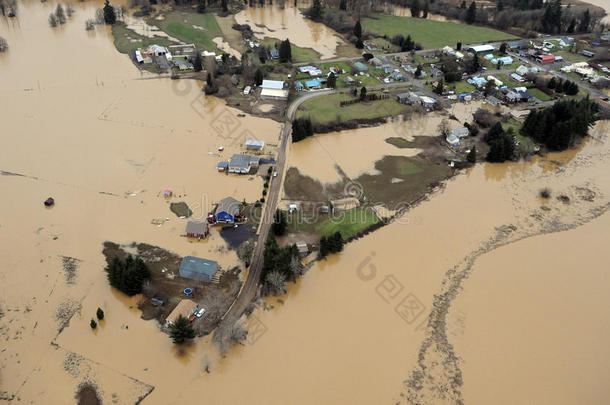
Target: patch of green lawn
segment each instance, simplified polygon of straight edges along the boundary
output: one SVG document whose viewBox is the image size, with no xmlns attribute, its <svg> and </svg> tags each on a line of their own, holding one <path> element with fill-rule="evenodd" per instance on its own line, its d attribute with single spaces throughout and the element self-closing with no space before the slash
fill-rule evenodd
<svg viewBox="0 0 610 405">
<path fill-rule="evenodd" d="M 527 92 L 532 96 L 541 101 L 548 101 L 552 100 L 552 97 L 543 92 L 539 89 L 535 88 L 529 88 Z"/>
<path fill-rule="evenodd" d="M 379 221 L 378 217 L 370 207 L 362 207 L 346 211 L 340 214 L 336 214 L 328 220 L 320 224 L 315 230 L 323 236 L 329 236 L 339 231 L 344 239 L 348 238 L 366 229 Z"/>
<path fill-rule="evenodd" d="M 507 75 L 501 74 L 492 75 L 494 74 L 491 75 L 495 77 L 499 80 L 503 82 L 503 84 L 511 88 L 518 87 L 524 87 L 525 85 L 524 83 L 520 83 Z"/>
<path fill-rule="evenodd" d="M 291 47 L 292 63 L 300 63 L 318 60 L 320 59 L 320 54 L 312 49 L 310 48 L 302 48 L 295 45 L 291 43 Z M 272 38 L 265 38 L 262 42 L 265 46 L 270 47 L 275 47 L 277 43 L 279 49 L 280 40 Z"/>
<path fill-rule="evenodd" d="M 469 93 L 477 89 L 476 88 L 475 86 L 467 82 L 463 81 L 458 81 L 460 82 L 456 82 L 448 84 L 448 88 L 453 88 L 455 92 L 459 94 L 464 93 Z"/>
<path fill-rule="evenodd" d="M 201 14 L 193 12 L 172 11 L 165 14 L 163 20 L 154 20 L 154 23 L 158 25 L 160 29 L 177 39 L 186 43 L 192 43 L 205 50 L 218 52 L 216 45 L 211 38 L 222 36 L 222 32 L 216 20 L 214 14 L 207 13 Z"/>
<path fill-rule="evenodd" d="M 364 18 L 362 21 L 364 31 L 370 33 L 380 36 L 386 35 L 390 38 L 399 34 L 406 36 L 408 33 L 416 43 L 420 43 L 425 48 L 438 48 L 448 45 L 453 46 L 457 42 L 461 42 L 465 44 L 481 42 L 488 42 L 518 38 L 516 36 L 489 28 L 457 23 L 436 21 L 425 19 L 384 15 L 379 14 L 372 18 Z"/>
<path fill-rule="evenodd" d="M 591 58 L 589 58 L 581 54 L 576 53 L 572 53 L 568 51 L 560 50 L 562 51 L 557 51 L 553 53 L 558 56 L 562 56 L 565 61 L 572 62 L 576 62 L 587 61 Z"/>
<path fill-rule="evenodd" d="M 353 99 L 352 95 L 342 94 L 333 94 L 325 96 L 319 97 L 306 101 L 300 108 L 297 114 L 298 117 L 310 117 L 314 123 L 326 123 L 338 120 L 347 121 L 358 119 L 372 119 L 397 115 L 405 112 L 407 107 L 399 102 L 393 97 L 388 99 L 357 103 L 348 106 L 340 107 L 340 101 Z"/>
</svg>

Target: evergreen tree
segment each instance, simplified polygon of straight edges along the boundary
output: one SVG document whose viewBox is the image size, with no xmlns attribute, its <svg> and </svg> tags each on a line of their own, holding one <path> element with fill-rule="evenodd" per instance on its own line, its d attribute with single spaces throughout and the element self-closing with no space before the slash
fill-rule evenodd
<svg viewBox="0 0 610 405">
<path fill-rule="evenodd" d="M 574 32 L 576 28 L 576 19 L 574 18 L 572 18 L 569 25 L 567 29 L 567 33 L 574 33 Z"/>
<path fill-rule="evenodd" d="M 228 13 L 228 5 L 227 0 L 221 0 L 221 5 L 222 11 L 226 13 L 227 11 Z"/>
<path fill-rule="evenodd" d="M 254 77 L 254 83 L 257 87 L 258 86 L 262 85 L 263 79 L 263 74 L 261 70 L 259 69 L 258 68 L 255 72 Z"/>
<path fill-rule="evenodd" d="M 64 9 L 62 5 L 58 3 L 56 7 L 55 14 L 59 23 L 60 24 L 64 24 L 66 21 L 66 15 L 64 11 Z"/>
<path fill-rule="evenodd" d="M 420 65 L 422 64 L 418 65 L 414 74 L 415 78 L 419 78 L 421 76 L 422 70 L 422 65 Z"/>
<path fill-rule="evenodd" d="M 286 39 L 280 43 L 279 52 L 279 59 L 281 63 L 286 63 L 292 60 L 291 49 L 291 45 L 289 39 Z"/>
<path fill-rule="evenodd" d="M 502 54 L 506 54 L 507 52 L 507 44 L 508 43 L 504 42 L 500 45 L 499 50 L 499 52 Z"/>
<path fill-rule="evenodd" d="M 456 46 L 456 50 L 459 51 L 462 49 L 462 44 L 461 42 L 457 42 Z"/>
<path fill-rule="evenodd" d="M 481 68 L 481 64 L 478 55 L 475 53 L 473 56 L 471 65 L 471 69 L 472 73 L 478 72 Z"/>
<path fill-rule="evenodd" d="M 475 22 L 476 18 L 476 5 L 475 1 L 472 1 L 466 13 L 465 17 L 465 21 L 467 24 L 471 24 Z"/>
<path fill-rule="evenodd" d="M 442 79 L 438 81 L 438 82 L 434 89 L 434 93 L 435 93 L 438 95 L 442 95 L 444 91 L 444 83 Z"/>
<path fill-rule="evenodd" d="M 476 146 L 473 146 L 470 151 L 467 155 L 467 161 L 471 163 L 476 163 Z"/>
<path fill-rule="evenodd" d="M 355 45 L 357 49 L 362 49 L 364 48 L 364 44 L 361 38 L 358 38 Z"/>
<path fill-rule="evenodd" d="M 463 0 L 462 1 L 460 5 L 460 9 L 466 9 L 466 2 L 467 1 Z"/>
<path fill-rule="evenodd" d="M 195 338 L 195 333 L 192 325 L 188 319 L 181 315 L 180 315 L 174 322 L 170 329 L 170 336 L 174 344 L 183 344 L 186 340 Z"/>
<path fill-rule="evenodd" d="M 198 50 L 196 53 L 195 59 L 193 60 L 193 64 L 194 70 L 198 72 L 203 70 L 203 66 L 201 54 Z"/>
<path fill-rule="evenodd" d="M 554 89 L 556 86 L 556 81 L 555 77 L 552 77 L 547 84 L 547 88 L 550 89 Z"/>
<path fill-rule="evenodd" d="M 589 27 L 591 23 L 591 17 L 589 9 L 586 9 L 581 19 L 579 24 L 579 28 L 578 28 L 580 32 L 587 32 L 589 31 Z"/>
<path fill-rule="evenodd" d="M 347 0 L 341 0 L 339 5 L 339 9 L 343 11 L 346 11 L 347 7 Z"/>
<path fill-rule="evenodd" d="M 360 91 L 360 99 L 363 100 L 365 99 L 367 94 L 367 90 L 366 87 L 363 86 Z"/>
<path fill-rule="evenodd" d="M 495 89 L 495 84 L 494 82 L 490 80 L 491 81 L 487 81 L 485 85 L 484 92 L 485 96 L 489 96 L 489 95 L 493 94 L 493 93 Z"/>
<path fill-rule="evenodd" d="M 504 4 L 502 0 L 499 0 L 497 4 L 497 11 L 499 12 L 503 11 L 504 7 Z"/>
<path fill-rule="evenodd" d="M 97 319 L 99 320 L 103 320 L 104 318 L 104 311 L 100 308 L 98 306 L 96 313 Z"/>
<path fill-rule="evenodd" d="M 109 0 L 105 0 L 105 4 L 103 8 L 104 20 L 105 24 L 114 24 L 116 21 L 116 16 L 115 11 L 113 7 L 109 2 Z"/>
<path fill-rule="evenodd" d="M 426 19 L 428 17 L 429 11 L 429 4 L 427 0 L 424 4 L 423 10 L 422 13 L 422 18 Z"/>
<path fill-rule="evenodd" d="M 421 6 L 419 0 L 412 0 L 411 7 L 410 5 L 411 16 L 415 18 L 418 18 L 421 10 Z"/>
<path fill-rule="evenodd" d="M 206 83 L 208 86 L 212 86 L 213 84 L 213 80 L 212 76 L 210 72 L 208 72 L 207 75 L 206 79 Z"/>
<path fill-rule="evenodd" d="M 310 10 L 310 18 L 314 20 L 319 20 L 322 16 L 323 11 L 322 9 L 321 0 L 313 0 L 313 4 Z"/>
<path fill-rule="evenodd" d="M 359 18 L 354 25 L 354 29 L 353 31 L 356 38 L 361 39 L 362 37 L 362 28 L 361 23 Z"/>
<path fill-rule="evenodd" d="M 332 88 L 334 89 L 336 86 L 336 77 L 334 73 L 332 72 L 328 75 L 327 80 L 327 87 Z"/>
<path fill-rule="evenodd" d="M 197 3 L 197 13 L 204 14 L 206 10 L 205 0 L 198 0 Z"/>
<path fill-rule="evenodd" d="M 150 273 L 143 261 L 139 258 L 133 259 L 131 255 L 128 255 L 124 262 L 117 258 L 115 256 L 106 269 L 107 273 L 107 277 L 111 285 L 128 295 L 131 296 L 141 292 L 143 282 L 150 277 Z"/>
<path fill-rule="evenodd" d="M 96 329 L 97 327 L 97 322 L 93 319 L 91 319 L 90 324 L 91 329 Z"/>
<path fill-rule="evenodd" d="M 274 215 L 274 220 L 272 224 L 272 230 L 275 236 L 282 236 L 286 233 L 287 225 L 286 213 L 278 208 Z"/>
</svg>

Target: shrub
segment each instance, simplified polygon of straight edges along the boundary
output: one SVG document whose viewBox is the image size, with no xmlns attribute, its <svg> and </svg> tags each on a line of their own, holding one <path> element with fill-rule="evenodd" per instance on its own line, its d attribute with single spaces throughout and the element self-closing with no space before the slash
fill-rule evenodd
<svg viewBox="0 0 610 405">
<path fill-rule="evenodd" d="M 97 322 L 93 319 L 91 319 L 90 324 L 91 329 L 96 329 L 97 327 Z"/>
<path fill-rule="evenodd" d="M 97 319 L 99 320 L 103 320 L 104 318 L 104 311 L 100 308 L 98 306 L 96 313 Z"/>
</svg>

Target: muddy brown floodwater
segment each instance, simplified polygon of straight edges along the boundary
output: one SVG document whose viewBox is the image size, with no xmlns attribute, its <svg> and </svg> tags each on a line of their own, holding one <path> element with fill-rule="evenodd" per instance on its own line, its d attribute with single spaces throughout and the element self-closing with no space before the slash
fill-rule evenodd
<svg viewBox="0 0 610 405">
<path fill-rule="evenodd" d="M 101 245 L 106 239 L 125 244 L 135 241 L 157 245 L 182 255 L 191 254 L 217 259 L 223 267 L 237 264 L 237 259 L 215 231 L 205 243 L 191 244 L 179 237 L 186 222 L 174 217 L 160 191 L 170 187 L 177 196 L 172 201 L 186 201 L 198 217 L 207 213 L 208 205 L 228 195 L 251 201 L 260 196 L 262 180 L 217 174 L 215 163 L 241 147 L 240 135 L 245 127 L 270 143 L 277 143 L 278 123 L 248 116 L 239 118 L 218 99 L 201 97 L 200 84 L 172 81 L 139 72 L 125 56 L 116 52 L 105 26 L 86 33 L 83 25 L 100 3 L 75 3 L 76 13 L 62 28 L 52 30 L 46 20 L 55 2 L 22 1 L 19 20 L 0 20 L 0 35 L 8 39 L 11 51 L 0 56 L 1 185 L 0 220 L 0 328 L 3 343 L 0 355 L 0 398 L 28 403 L 74 403 L 78 386 L 92 386 L 104 403 L 132 404 L 145 397 L 143 404 L 180 404 L 202 397 L 211 403 L 311 404 L 316 403 L 351 404 L 392 403 L 409 400 L 422 403 L 456 403 L 523 402 L 524 392 L 537 403 L 600 402 L 607 397 L 609 320 L 607 250 L 602 242 L 609 240 L 610 164 L 607 122 L 598 123 L 582 148 L 525 162 L 477 166 L 454 177 L 444 188 L 394 223 L 345 247 L 345 251 L 317 264 L 280 299 L 271 298 L 248 319 L 249 340 L 220 357 L 208 336 L 179 351 L 153 321 L 141 321 L 136 298 L 128 298 L 107 286 Z M 222 113 L 238 121 L 230 135 L 215 124 Z M 102 307 L 107 315 L 94 332 L 88 327 L 97 307 Z M 542 187 L 550 187 L 552 198 L 542 201 L 537 195 Z M 42 203 L 49 196 L 55 197 L 56 206 L 46 210 Z M 225 146 L 223 157 L 215 155 L 219 145 Z M 362 160 L 362 170 L 370 170 L 370 161 Z M 161 218 L 161 227 L 150 223 Z"/>
<path fill-rule="evenodd" d="M 267 38 L 276 38 L 282 40 L 287 38 L 295 45 L 305 48 L 311 48 L 320 54 L 322 60 L 336 56 L 337 46 L 345 43 L 336 31 L 322 24 L 314 22 L 304 17 L 299 9 L 292 2 L 286 1 L 284 9 L 277 3 L 263 7 L 248 7 L 234 16 L 238 24 L 249 24 L 254 32 L 256 37 L 260 39 Z"/>
</svg>

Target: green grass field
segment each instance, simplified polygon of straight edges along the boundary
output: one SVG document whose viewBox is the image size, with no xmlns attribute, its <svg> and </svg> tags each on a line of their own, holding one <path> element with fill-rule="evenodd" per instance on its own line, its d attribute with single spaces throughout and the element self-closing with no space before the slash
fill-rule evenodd
<svg viewBox="0 0 610 405">
<path fill-rule="evenodd" d="M 476 88 L 475 86 L 465 81 L 461 81 L 457 82 L 448 84 L 448 87 L 454 91 L 459 94 L 462 93 L 469 93 L 475 90 Z"/>
<path fill-rule="evenodd" d="M 561 56 L 563 57 L 565 61 L 572 62 L 576 62 L 587 61 L 591 58 L 589 58 L 581 54 L 576 53 L 572 53 L 566 50 L 559 50 L 553 53 L 557 56 Z"/>
<path fill-rule="evenodd" d="M 468 25 L 457 23 L 434 21 L 426 19 L 385 15 L 376 15 L 376 18 L 365 18 L 362 22 L 364 31 L 380 36 L 386 35 L 390 38 L 399 34 L 406 36 L 408 33 L 416 43 L 420 43 L 425 48 L 438 48 L 447 45 L 454 46 L 456 42 L 461 42 L 465 44 L 483 42 L 504 40 L 517 38 L 516 36 L 489 28 Z"/>
<path fill-rule="evenodd" d="M 398 103 L 394 97 L 387 99 L 369 102 L 357 103 L 344 107 L 340 107 L 339 103 L 343 100 L 349 100 L 353 98 L 351 95 L 343 94 L 333 94 L 320 97 L 306 101 L 301 107 L 297 114 L 298 117 L 311 117 L 315 123 L 326 123 L 334 121 L 338 118 L 343 121 L 347 121 L 357 119 L 371 119 L 396 115 L 403 113 L 407 109 L 405 105 Z"/>
<path fill-rule="evenodd" d="M 201 48 L 210 51 L 218 51 L 216 45 L 211 39 L 222 35 L 222 32 L 218 24 L 214 15 L 209 13 L 201 14 L 190 12 L 172 11 L 163 15 L 166 17 L 162 20 L 155 20 L 154 23 L 158 25 L 160 29 L 167 33 L 171 36 L 186 43 L 192 43 Z"/>
<path fill-rule="evenodd" d="M 378 217 L 370 207 L 366 207 L 364 208 L 357 208 L 346 211 L 339 215 L 336 215 L 332 218 L 320 224 L 315 230 L 322 236 L 329 236 L 339 231 L 344 239 L 364 230 L 379 221 Z"/>
<path fill-rule="evenodd" d="M 503 84 L 509 87 L 509 88 L 520 87 L 526 87 L 525 83 L 520 83 L 507 75 L 501 74 L 490 74 L 495 77 L 499 80 L 503 82 Z"/>
<path fill-rule="evenodd" d="M 541 101 L 549 101 L 553 98 L 540 90 L 536 88 L 530 88 L 529 90 L 528 88 L 528 93 L 537 99 Z"/>
</svg>

